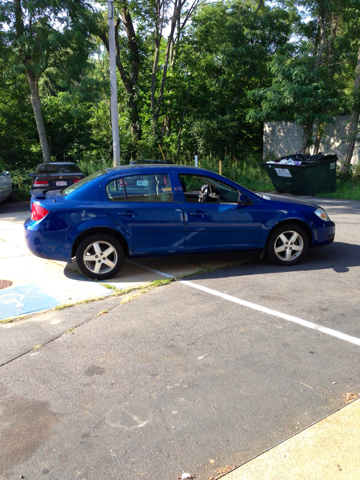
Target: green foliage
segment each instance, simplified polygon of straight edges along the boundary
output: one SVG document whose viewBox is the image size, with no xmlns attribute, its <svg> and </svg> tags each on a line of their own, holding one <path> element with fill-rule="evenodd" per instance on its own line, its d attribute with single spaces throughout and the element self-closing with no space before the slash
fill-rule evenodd
<svg viewBox="0 0 360 480">
<path fill-rule="evenodd" d="M 359 2 L 350 0 L 282 0 L 266 3 L 258 10 L 259 2 L 254 0 L 239 1 L 231 0 L 203 4 L 196 12 L 187 28 L 178 33 L 173 60 L 169 65 L 166 87 L 159 117 L 159 131 L 154 133 L 154 113 L 151 107 L 151 75 L 154 58 L 154 27 L 156 3 L 148 0 L 115 0 L 115 10 L 118 15 L 123 5 L 127 4 L 135 25 L 138 51 L 135 57 L 124 34 L 123 21 L 119 23 L 119 52 L 126 75 L 130 78 L 135 63 L 139 62 L 139 76 L 134 95 L 138 106 L 138 125 L 142 132 L 142 138 L 131 133 L 134 120 L 129 101 L 129 94 L 118 75 L 119 129 L 122 165 L 136 158 L 162 158 L 159 143 L 167 159 L 180 163 L 192 163 L 196 149 L 202 164 L 218 172 L 218 161 L 223 160 L 223 174 L 254 189 L 274 188 L 258 163 L 262 153 L 262 121 L 289 120 L 305 125 L 330 123 L 333 115 L 349 113 L 360 101 L 354 93 L 354 75 L 359 45 Z M 30 99 L 30 93 L 25 71 L 30 66 L 37 75 L 44 120 L 53 160 L 76 161 L 87 174 L 112 164 L 112 145 L 108 54 L 99 39 L 99 31 L 107 31 L 107 1 L 87 2 L 80 0 L 21 0 L 24 19 L 24 32 L 20 35 L 16 29 L 13 0 L 0 3 L 0 160 L 10 172 L 30 171 L 43 160 Z M 166 41 L 162 38 L 156 88 L 157 97 L 163 69 Z M 299 13 L 301 6 L 309 17 L 305 20 Z M 20 190 L 24 187 L 20 175 L 18 182 Z"/>
<path fill-rule="evenodd" d="M 219 3 L 203 6 L 194 18 L 189 34 L 179 54 L 179 65 L 170 80 L 174 86 L 170 91 L 178 91 L 179 95 L 172 95 L 171 102 L 173 113 L 177 116 L 172 116 L 173 124 L 178 126 L 186 107 L 184 99 L 189 91 L 189 100 L 183 125 L 182 139 L 182 150 L 197 150 L 205 155 L 215 152 L 219 156 L 231 151 L 238 156 L 249 148 L 261 151 L 261 127 L 259 123 L 250 123 L 246 118 L 250 105 L 248 95 L 255 87 L 268 82 L 266 78 L 266 65 L 273 52 L 287 41 L 290 34 L 290 16 L 284 9 L 264 7 L 260 15 L 247 5 L 235 2 Z"/>
<path fill-rule="evenodd" d="M 31 186 L 31 179 L 28 175 L 29 171 L 22 168 L 18 168 L 11 171 L 11 175 L 15 188 L 15 201 L 30 200 L 30 194 L 29 194 Z"/>
<path fill-rule="evenodd" d="M 274 190 L 273 185 L 266 172 L 259 163 L 263 160 L 260 155 L 254 155 L 244 154 L 239 161 L 233 156 L 225 156 L 221 162 L 221 174 L 225 177 L 229 178 L 251 190 L 264 191 Z M 201 168 L 205 168 L 218 173 L 220 172 L 220 160 L 208 156 L 200 159 L 199 165 Z"/>
<path fill-rule="evenodd" d="M 339 178 L 336 183 L 336 191 L 332 193 L 324 193 L 317 195 L 320 197 L 337 199 L 354 200 L 360 201 L 360 179 L 353 182 L 342 182 Z"/>
</svg>

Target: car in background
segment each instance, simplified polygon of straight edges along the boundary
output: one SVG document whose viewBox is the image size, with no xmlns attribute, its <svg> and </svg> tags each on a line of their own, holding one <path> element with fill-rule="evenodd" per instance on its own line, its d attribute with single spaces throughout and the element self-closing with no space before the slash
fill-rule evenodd
<svg viewBox="0 0 360 480">
<path fill-rule="evenodd" d="M 38 189 L 49 191 L 50 190 L 62 190 L 70 186 L 84 178 L 85 174 L 75 163 L 69 162 L 52 162 L 50 163 L 42 163 L 37 166 L 34 173 L 29 173 L 28 176 L 32 178 L 31 190 Z"/>
<path fill-rule="evenodd" d="M 24 223 L 26 243 L 32 253 L 42 258 L 69 262 L 75 257 L 80 271 L 89 278 L 103 280 L 115 276 L 120 270 L 126 257 L 137 257 L 204 253 L 243 250 L 256 250 L 266 254 L 270 261 L 279 265 L 294 265 L 303 259 L 309 248 L 330 244 L 335 238 L 335 225 L 322 207 L 288 197 L 251 192 L 242 186 L 213 172 L 200 168 L 166 164 L 152 165 L 135 165 L 107 168 L 93 174 L 61 191 L 54 192 L 32 191 L 31 216 Z"/>
<path fill-rule="evenodd" d="M 4 200 L 8 199 L 12 200 L 14 198 L 15 190 L 13 182 L 11 176 L 10 172 L 6 171 L 2 171 L 1 173 L 0 171 L 0 201 L 4 201 Z"/>
</svg>

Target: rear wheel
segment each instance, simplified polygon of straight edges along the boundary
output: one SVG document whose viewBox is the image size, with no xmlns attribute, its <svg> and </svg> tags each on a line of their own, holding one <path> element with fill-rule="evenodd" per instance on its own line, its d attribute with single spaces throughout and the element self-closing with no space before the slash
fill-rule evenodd
<svg viewBox="0 0 360 480">
<path fill-rule="evenodd" d="M 271 262 L 280 265 L 293 265 L 301 261 L 308 251 L 309 245 L 307 234 L 305 232 L 302 228 L 295 224 L 284 224 L 277 227 L 272 231 L 269 237 L 266 248 L 267 256 Z"/>
<path fill-rule="evenodd" d="M 123 266 L 125 256 L 123 247 L 119 241 L 110 235 L 102 234 L 93 234 L 83 240 L 79 245 L 76 252 L 76 258 L 79 268 L 83 274 L 89 278 L 94 279 L 103 280 L 111 278 L 117 274 Z"/>
</svg>

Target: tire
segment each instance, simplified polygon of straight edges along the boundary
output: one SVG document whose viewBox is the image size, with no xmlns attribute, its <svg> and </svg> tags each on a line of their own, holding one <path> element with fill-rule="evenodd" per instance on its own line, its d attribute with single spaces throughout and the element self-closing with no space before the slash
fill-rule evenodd
<svg viewBox="0 0 360 480">
<path fill-rule="evenodd" d="M 279 265 L 285 265 L 290 266 L 299 263 L 307 253 L 309 246 L 309 242 L 307 234 L 302 228 L 295 224 L 291 224 L 284 224 L 277 227 L 270 233 L 266 247 L 266 253 L 269 260 L 273 263 Z"/>
<path fill-rule="evenodd" d="M 79 268 L 84 275 L 91 279 L 103 280 L 111 278 L 117 274 L 121 269 L 123 265 L 125 256 L 123 247 L 119 241 L 114 237 L 110 235 L 100 233 L 98 234 L 93 234 L 83 240 L 79 245 L 76 251 L 76 260 Z"/>
</svg>

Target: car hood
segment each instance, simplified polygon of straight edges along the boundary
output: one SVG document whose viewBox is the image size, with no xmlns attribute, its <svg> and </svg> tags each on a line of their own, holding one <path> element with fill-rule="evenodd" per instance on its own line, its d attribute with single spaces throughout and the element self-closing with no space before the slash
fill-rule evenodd
<svg viewBox="0 0 360 480">
<path fill-rule="evenodd" d="M 263 200 L 268 201 L 278 202 L 290 204 L 304 205 L 309 206 L 315 208 L 315 209 L 320 207 L 318 205 L 311 202 L 296 198 L 283 195 L 271 194 L 269 193 L 257 192 L 255 193 L 263 199 Z"/>
</svg>

